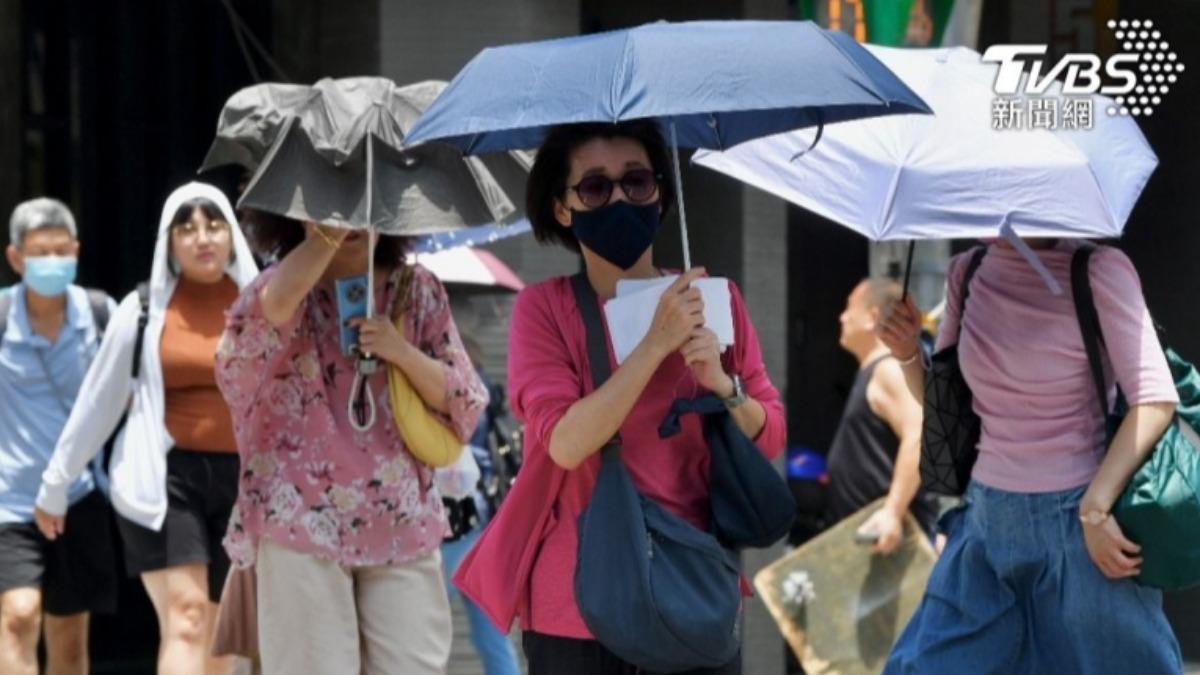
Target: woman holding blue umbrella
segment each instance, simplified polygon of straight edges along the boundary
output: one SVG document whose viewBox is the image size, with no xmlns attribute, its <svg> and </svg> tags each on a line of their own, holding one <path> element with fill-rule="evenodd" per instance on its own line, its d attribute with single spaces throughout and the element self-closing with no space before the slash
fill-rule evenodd
<svg viewBox="0 0 1200 675">
<path fill-rule="evenodd" d="M 514 413 L 526 426 L 525 465 L 504 507 L 460 570 L 455 580 L 503 629 L 519 614 L 530 673 L 642 673 L 594 640 L 577 607 L 573 584 L 578 548 L 578 517 L 587 507 L 600 465 L 599 450 L 618 433 L 622 440 L 621 456 L 639 492 L 701 529 L 707 528 L 709 452 L 698 417 L 685 418 L 682 434 L 660 440 L 658 428 L 674 400 L 708 391 L 725 400 L 738 427 L 770 458 L 782 451 L 785 422 L 778 393 L 767 377 L 757 337 L 739 292 L 730 284 L 736 343 L 722 356 L 715 334 L 704 325 L 701 293 L 689 285 L 704 272 L 697 267 L 681 275 L 661 297 L 650 331 L 603 385 L 593 390 L 587 377 L 587 335 L 568 277 L 560 277 L 525 288 L 515 301 L 510 336 L 509 389 Z M 613 298 L 617 281 L 664 276 L 653 262 L 653 241 L 675 191 L 665 174 L 671 168 L 665 143 L 652 121 L 565 125 L 550 131 L 538 154 L 527 187 L 527 213 L 537 239 L 580 252 L 588 284 L 601 300 Z M 740 673 L 740 658 L 722 667 L 697 672 Z"/>
</svg>

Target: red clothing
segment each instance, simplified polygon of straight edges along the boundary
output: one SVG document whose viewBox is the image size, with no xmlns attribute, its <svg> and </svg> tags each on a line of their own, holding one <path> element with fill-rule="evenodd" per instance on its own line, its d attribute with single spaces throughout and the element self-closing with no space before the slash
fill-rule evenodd
<svg viewBox="0 0 1200 675">
<path fill-rule="evenodd" d="M 454 582 L 504 631 L 519 614 L 522 628 L 564 637 L 591 638 L 574 601 L 573 584 L 578 537 L 577 520 L 589 502 L 600 465 L 599 453 L 570 473 L 553 464 L 547 446 L 553 429 L 571 405 L 591 391 L 585 329 L 567 276 L 526 288 L 516 299 L 510 332 L 509 387 L 513 412 L 525 425 L 525 463 L 502 509 L 461 565 Z M 684 415 L 681 434 L 661 441 L 656 431 L 675 399 L 705 394 L 677 353 L 665 359 L 621 427 L 622 456 L 638 491 L 700 528 L 708 527 L 709 452 L 698 416 Z M 758 340 L 737 287 L 730 283 L 736 344 L 722 357 L 727 372 L 740 374 L 748 394 L 764 406 L 767 420 L 755 443 L 768 458 L 778 455 L 785 443 L 785 419 L 778 393 L 767 377 Z"/>
</svg>

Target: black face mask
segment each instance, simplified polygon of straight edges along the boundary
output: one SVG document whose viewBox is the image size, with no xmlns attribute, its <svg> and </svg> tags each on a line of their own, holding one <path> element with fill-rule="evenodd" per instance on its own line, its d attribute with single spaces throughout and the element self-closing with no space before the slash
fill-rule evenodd
<svg viewBox="0 0 1200 675">
<path fill-rule="evenodd" d="M 604 259 L 624 270 L 630 269 L 653 243 L 660 226 L 660 206 L 657 202 L 645 205 L 634 205 L 624 201 L 618 201 L 599 208 L 583 211 L 572 209 L 572 230 L 578 241 Z"/>
</svg>

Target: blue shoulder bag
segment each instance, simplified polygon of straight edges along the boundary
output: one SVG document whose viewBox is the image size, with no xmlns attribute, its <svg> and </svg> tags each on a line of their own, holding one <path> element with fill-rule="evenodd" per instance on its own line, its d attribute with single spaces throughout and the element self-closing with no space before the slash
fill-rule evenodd
<svg viewBox="0 0 1200 675">
<path fill-rule="evenodd" d="M 646 670 L 665 673 L 723 666 L 739 656 L 742 632 L 742 601 L 739 563 L 736 552 L 724 547 L 713 534 L 700 530 L 638 493 L 622 461 L 619 437 L 602 448 L 602 465 L 589 505 L 579 518 L 579 543 L 574 585 L 576 601 L 583 620 L 594 637 L 619 658 Z M 593 387 L 599 388 L 611 375 L 606 336 L 600 316 L 599 301 L 585 276 L 572 277 L 572 286 L 585 326 Z"/>
</svg>

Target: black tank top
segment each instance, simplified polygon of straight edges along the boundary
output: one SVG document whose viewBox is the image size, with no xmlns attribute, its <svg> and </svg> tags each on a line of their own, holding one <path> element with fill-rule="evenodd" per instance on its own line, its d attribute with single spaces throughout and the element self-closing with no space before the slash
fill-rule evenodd
<svg viewBox="0 0 1200 675">
<path fill-rule="evenodd" d="M 876 369 L 885 356 L 875 360 L 860 370 L 854 382 L 827 457 L 827 468 L 829 479 L 829 496 L 828 505 L 831 522 L 839 521 L 887 494 L 891 486 L 899 440 L 886 421 L 872 411 L 867 400 L 867 388 Z M 910 510 L 927 532 L 931 532 L 936 518 L 936 503 L 931 495 L 919 492 L 910 506 Z"/>
</svg>

